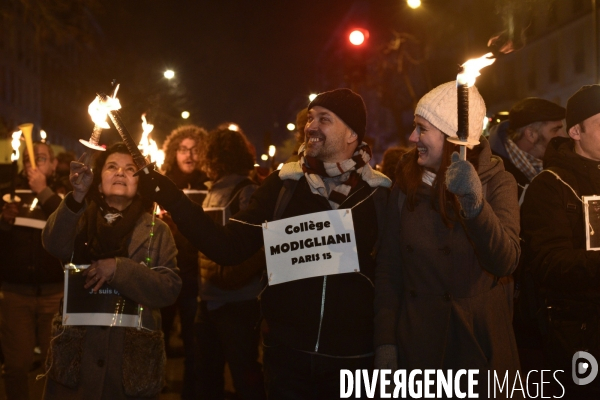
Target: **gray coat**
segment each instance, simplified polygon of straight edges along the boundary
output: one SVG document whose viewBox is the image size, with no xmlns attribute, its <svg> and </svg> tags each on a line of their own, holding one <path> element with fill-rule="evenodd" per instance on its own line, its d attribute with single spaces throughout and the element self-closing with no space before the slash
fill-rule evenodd
<svg viewBox="0 0 600 400">
<path fill-rule="evenodd" d="M 140 263 L 148 257 L 148 249 L 152 219 L 150 214 L 144 213 L 136 223 L 129 245 L 129 258 L 117 257 L 117 267 L 110 285 L 129 298 L 144 306 L 142 314 L 142 326 L 153 331 L 162 342 L 160 331 L 160 308 L 174 303 L 181 288 L 181 282 L 176 265 L 176 256 L 177 252 L 173 238 L 167 225 L 158 219 L 155 220 L 154 232 L 150 252 L 153 266 L 160 266 L 153 270 Z M 154 339 L 148 339 L 160 347 L 149 353 L 159 360 L 144 360 L 139 344 L 134 354 L 124 345 L 128 340 L 125 331 L 131 330 L 133 344 L 139 339 L 135 332 L 150 332 L 145 329 L 138 331 L 133 328 L 87 326 L 84 331 L 81 348 L 81 362 L 78 373 L 79 380 L 75 389 L 71 389 L 48 378 L 45 391 L 44 399 L 130 399 L 135 397 L 125 397 L 123 386 L 126 354 L 131 354 L 139 359 L 129 360 L 139 364 L 165 361 L 164 348 Z M 71 259 L 75 237 L 83 225 L 84 207 L 76 213 L 70 210 L 64 200 L 57 210 L 50 216 L 42 233 L 43 246 L 52 254 L 62 260 L 67 261 Z M 57 364 L 59 355 L 54 355 L 53 363 Z"/>
<path fill-rule="evenodd" d="M 487 141 L 482 139 L 483 150 L 480 156 L 478 173 L 486 192 L 483 208 L 478 216 L 455 224 L 452 230 L 445 226 L 439 213 L 431 207 L 431 187 L 423 183 L 419 189 L 414 210 L 410 211 L 403 200 L 405 196 L 396 185 L 388 203 L 388 225 L 377 260 L 375 304 L 375 345 L 397 344 L 399 351 L 399 367 L 403 369 L 456 369 L 461 368 L 480 369 L 482 376 L 487 369 L 515 371 L 520 367 L 512 325 L 512 285 L 505 282 L 516 267 L 520 255 L 519 238 L 519 211 L 516 180 L 504 170 L 501 159 L 492 156 Z M 398 203 L 404 204 L 400 213 Z"/>
</svg>

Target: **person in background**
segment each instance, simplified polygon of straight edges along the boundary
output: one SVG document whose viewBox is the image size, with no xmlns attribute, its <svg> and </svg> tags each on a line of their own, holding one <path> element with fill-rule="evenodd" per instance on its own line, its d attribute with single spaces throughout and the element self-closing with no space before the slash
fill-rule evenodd
<svg viewBox="0 0 600 400">
<path fill-rule="evenodd" d="M 502 158 L 505 169 L 514 176 L 519 186 L 519 198 L 529 183 L 543 168 L 542 159 L 550 139 L 556 136 L 566 136 L 563 123 L 565 116 L 565 108 L 542 98 L 530 97 L 517 102 L 509 112 L 508 120 L 494 126 L 490 132 L 489 142 L 493 154 Z"/>
<path fill-rule="evenodd" d="M 259 251 L 240 265 L 222 266 L 200 253 L 201 274 L 199 295 L 200 305 L 196 326 L 196 335 L 198 348 L 197 365 L 198 398 L 210 400 L 224 399 L 224 366 L 228 363 L 236 392 L 241 399 L 264 399 L 265 395 L 261 365 L 258 360 L 260 309 L 257 297 L 266 284 L 266 278 L 261 277 L 265 267 L 264 251 Z M 247 208 L 251 197 L 258 186 L 248 177 L 254 166 L 254 159 L 248 148 L 246 139 L 242 133 L 226 129 L 219 129 L 208 134 L 200 155 L 200 165 L 211 180 L 210 188 L 203 204 L 204 209 L 220 207 L 227 217 Z"/>
<path fill-rule="evenodd" d="M 177 262 L 182 282 L 182 289 L 179 296 L 174 304 L 161 310 L 162 316 L 162 328 L 164 333 L 166 349 L 169 356 L 175 355 L 176 351 L 169 344 L 175 316 L 179 313 L 181 325 L 181 336 L 183 344 L 184 367 L 183 384 L 181 395 L 182 400 L 195 399 L 195 385 L 193 373 L 195 364 L 194 345 L 194 322 L 198 305 L 198 251 L 178 230 L 167 213 L 160 216 L 171 228 L 178 251 L 177 256 Z M 208 179 L 199 166 L 199 154 L 206 139 L 206 131 L 202 128 L 192 125 L 186 125 L 173 130 L 164 143 L 165 160 L 163 168 L 167 176 L 171 178 L 180 189 L 186 189 L 207 190 L 205 183 Z"/>
<path fill-rule="evenodd" d="M 55 183 L 56 191 L 62 196 L 64 196 L 73 189 L 69 180 L 70 168 L 70 163 L 76 160 L 75 154 L 69 151 L 67 152 L 62 152 L 57 154 L 56 158 L 58 162 L 56 167 L 55 176 Z"/>
<path fill-rule="evenodd" d="M 569 137 L 556 137 L 551 140 L 544 155 L 544 169 L 530 184 L 521 207 L 522 223 L 522 236 L 525 243 L 527 261 L 524 265 L 535 283 L 535 297 L 538 301 L 533 311 L 543 334 L 542 342 L 547 369 L 561 369 L 568 372 L 562 381 L 566 388 L 566 397 L 580 399 L 597 398 L 600 394 L 600 380 L 596 378 L 592 383 L 584 385 L 575 385 L 571 379 L 572 362 L 575 353 L 584 350 L 600 360 L 600 324 L 600 287 L 598 283 L 598 270 L 600 266 L 600 252 L 586 249 L 585 211 L 582 196 L 600 195 L 600 85 L 589 85 L 582 87 L 568 99 L 566 110 L 566 127 Z M 562 389 L 557 388 L 556 398 L 560 396 Z"/>
<path fill-rule="evenodd" d="M 2 349 L 5 359 L 3 370 L 4 385 L 7 399 L 12 400 L 29 399 L 28 374 L 34 361 L 34 349 L 38 344 L 44 357 L 47 353 L 49 346 L 52 318 L 58 309 L 63 293 L 63 271 L 60 261 L 43 249 L 41 237 L 41 229 L 15 225 L 15 220 L 19 213 L 19 203 L 3 203 L 0 221 L 0 278 L 2 284 L 2 296 L 0 302 L 1 321 L 0 328 Z M 17 189 L 30 189 L 35 195 L 38 202 L 36 207 L 40 209 L 46 218 L 50 216 L 62 201 L 55 188 L 55 173 L 57 161 L 50 146 L 44 143 L 34 143 L 34 155 L 37 168 L 33 169 L 27 151 L 23 152 L 23 162 L 24 168 L 16 184 Z"/>
<path fill-rule="evenodd" d="M 400 146 L 392 147 L 387 149 L 384 153 L 380 171 L 387 176 L 395 183 L 395 173 L 397 165 L 402 156 L 406 153 L 410 151 L 410 149 L 406 147 Z"/>
</svg>

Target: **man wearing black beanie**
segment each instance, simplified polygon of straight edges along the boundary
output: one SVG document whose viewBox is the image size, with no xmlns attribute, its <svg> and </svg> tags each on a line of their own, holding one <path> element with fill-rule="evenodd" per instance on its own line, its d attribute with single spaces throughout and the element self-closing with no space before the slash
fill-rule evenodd
<svg viewBox="0 0 600 400">
<path fill-rule="evenodd" d="M 586 227 L 585 219 L 586 207 L 583 202 L 583 196 L 600 195 L 600 84 L 581 87 L 567 102 L 566 117 L 568 138 L 557 137 L 551 140 L 544 156 L 544 169 L 532 182 L 527 190 L 522 208 L 522 236 L 526 245 L 522 257 L 528 259 L 529 272 L 537 285 L 539 298 L 539 316 L 544 316 L 543 332 L 545 332 L 544 351 L 548 369 L 556 370 L 561 369 L 567 373 L 561 383 L 565 386 L 566 398 L 581 398 L 588 395 L 598 396 L 600 392 L 600 380 L 596 379 L 590 384 L 574 384 L 571 378 L 572 362 L 576 363 L 574 356 L 577 351 L 584 350 L 600 360 L 600 326 L 598 322 L 600 315 L 600 252 L 589 250 L 586 244 L 586 231 L 590 235 L 600 234 Z"/>
<path fill-rule="evenodd" d="M 340 370 L 373 369 L 374 290 L 373 285 L 375 270 L 374 249 L 385 220 L 384 210 L 391 181 L 384 175 L 372 169 L 369 164 L 371 153 L 363 139 L 366 129 L 366 110 L 362 97 L 348 89 L 339 89 L 319 94 L 308 106 L 308 120 L 304 129 L 305 140 L 298 153 L 299 160 L 285 164 L 282 169 L 271 174 L 255 192 L 247 208 L 233 216 L 224 227 L 217 224 L 196 205 L 180 192 L 170 180 L 154 171 L 140 179 L 141 192 L 169 211 L 180 231 L 206 256 L 221 265 L 238 265 L 263 246 L 270 255 L 279 251 L 263 241 L 263 230 L 274 228 L 270 221 L 301 216 L 307 227 L 323 224 L 323 215 L 334 215 L 336 210 L 346 209 L 344 215 L 351 214 L 359 269 L 354 273 L 329 273 L 323 271 L 331 254 L 310 239 L 309 248 L 298 249 L 299 237 L 291 224 L 281 251 L 297 258 L 298 264 L 290 265 L 281 260 L 287 274 L 316 267 L 317 274 L 277 283 L 272 281 L 272 265 L 267 263 L 270 284 L 260 296 L 261 308 L 267 327 L 264 337 L 264 370 L 268 398 L 334 399 L 340 396 Z M 332 228 L 313 235 L 327 237 Z M 342 266 L 341 258 L 335 266 Z"/>
</svg>

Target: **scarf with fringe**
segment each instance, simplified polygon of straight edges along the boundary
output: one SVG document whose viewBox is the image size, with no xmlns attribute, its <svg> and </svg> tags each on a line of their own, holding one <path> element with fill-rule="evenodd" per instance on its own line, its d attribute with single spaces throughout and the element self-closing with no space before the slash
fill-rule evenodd
<svg viewBox="0 0 600 400">
<path fill-rule="evenodd" d="M 304 154 L 305 144 L 301 145 L 298 151 L 299 161 L 285 164 L 278 173 L 281 180 L 287 179 L 298 180 L 304 175 L 313 193 L 326 197 L 333 209 L 338 209 L 347 197 L 352 189 L 363 179 L 370 187 L 391 187 L 392 182 L 388 177 L 372 168 L 369 164 L 372 155 L 371 150 L 366 143 L 362 142 L 350 158 L 338 163 L 325 163 L 317 159 Z M 341 182 L 328 193 L 323 178 L 333 178 L 338 177 Z"/>
</svg>

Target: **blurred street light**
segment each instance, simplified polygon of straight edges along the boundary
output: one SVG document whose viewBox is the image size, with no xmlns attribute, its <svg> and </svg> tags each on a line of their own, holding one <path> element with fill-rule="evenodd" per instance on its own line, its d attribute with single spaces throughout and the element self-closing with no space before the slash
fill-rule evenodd
<svg viewBox="0 0 600 400">
<path fill-rule="evenodd" d="M 274 156 L 276 152 L 276 147 L 274 145 L 270 145 L 268 151 L 269 158 L 270 157 L 274 157 Z"/>
<path fill-rule="evenodd" d="M 349 38 L 350 43 L 354 45 L 355 46 L 359 46 L 363 45 L 368 38 L 368 31 L 367 31 L 363 29 L 354 29 L 349 35 L 348 40 Z"/>
<path fill-rule="evenodd" d="M 313 94 L 315 93 L 309 95 L 309 101 L 313 102 L 312 101 L 317 97 L 317 94 Z"/>
<path fill-rule="evenodd" d="M 175 74 L 174 71 L 169 69 L 164 72 L 164 77 L 168 79 L 172 79 L 173 78 Z"/>
<path fill-rule="evenodd" d="M 181 113 L 181 117 L 184 119 L 188 119 L 190 117 L 190 113 L 188 111 L 184 111 Z"/>
<path fill-rule="evenodd" d="M 290 123 L 287 124 L 287 128 L 289 131 L 293 131 L 296 128 L 295 125 L 296 124 Z"/>
<path fill-rule="evenodd" d="M 410 8 L 415 9 L 421 6 L 421 0 L 407 0 L 407 4 Z"/>
<path fill-rule="evenodd" d="M 266 161 L 270 158 L 269 157 L 267 154 L 262 154 L 261 156 L 261 160 Z"/>
<path fill-rule="evenodd" d="M 235 132 L 239 131 L 239 126 L 237 124 L 233 124 L 233 123 L 228 126 L 228 129 L 232 131 L 237 131 Z"/>
</svg>

